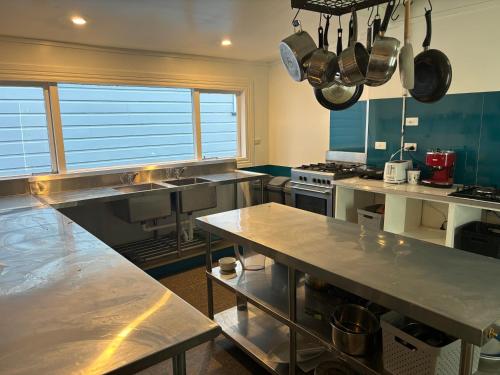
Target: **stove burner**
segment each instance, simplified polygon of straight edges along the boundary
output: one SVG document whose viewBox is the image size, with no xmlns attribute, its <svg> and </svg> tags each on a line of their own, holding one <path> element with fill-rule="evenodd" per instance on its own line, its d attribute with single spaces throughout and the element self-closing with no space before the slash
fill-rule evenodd
<svg viewBox="0 0 500 375">
<path fill-rule="evenodd" d="M 298 168 L 299 169 L 315 171 L 324 172 L 330 172 L 347 171 L 352 172 L 350 171 L 355 171 L 357 170 L 357 166 L 352 164 L 341 164 L 335 163 L 331 162 L 333 163 L 320 163 L 307 165 L 303 165 Z"/>
<path fill-rule="evenodd" d="M 457 190 L 449 195 L 459 197 L 487 201 L 500 202 L 500 190 L 494 187 L 469 186 L 464 186 L 461 188 L 457 188 Z"/>
</svg>

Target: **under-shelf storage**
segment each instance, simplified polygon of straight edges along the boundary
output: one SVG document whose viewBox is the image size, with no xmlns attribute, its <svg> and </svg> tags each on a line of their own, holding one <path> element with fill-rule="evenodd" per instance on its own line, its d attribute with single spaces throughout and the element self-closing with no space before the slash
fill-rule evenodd
<svg viewBox="0 0 500 375">
<path fill-rule="evenodd" d="M 288 315 L 288 290 L 287 267 L 279 264 L 272 264 L 259 271 L 243 271 L 238 263 L 235 276 L 231 277 L 221 274 L 219 267 L 213 268 L 211 272 L 207 272 L 207 277 L 238 294 L 245 296 L 249 302 L 259 309 L 271 319 L 287 326 L 292 326 L 304 337 L 316 341 L 336 355 L 341 357 L 356 370 L 364 374 L 382 374 L 381 352 L 377 352 L 368 357 L 352 357 L 337 350 L 331 340 L 331 328 L 329 322 L 329 317 L 335 306 L 342 301 L 324 292 L 317 291 L 306 286 L 303 277 L 298 278 L 296 288 L 297 323 L 290 322 Z M 226 336 L 237 335 L 234 341 L 241 341 L 238 345 L 242 346 L 241 342 L 242 338 L 240 333 L 235 333 L 232 327 L 228 332 L 219 321 L 216 314 L 216 319 L 221 325 Z M 245 343 L 245 351 L 254 346 Z M 271 370 L 277 373 L 280 371 L 271 366 Z M 261 353 L 254 353 L 250 355 L 254 358 Z M 257 359 L 262 364 L 267 366 L 267 362 Z M 230 312 L 226 311 L 223 315 L 227 317 Z"/>
<path fill-rule="evenodd" d="M 336 186 L 335 211 L 335 218 L 349 222 L 358 223 L 358 208 L 364 209 L 362 208 L 376 204 L 385 204 L 385 196 L 379 193 L 357 190 Z"/>
<path fill-rule="evenodd" d="M 386 194 L 386 214 L 384 228 L 385 231 L 402 235 L 408 237 L 440 245 L 447 245 L 447 233 L 446 229 L 448 221 L 448 215 L 449 205 L 446 203 L 410 198 L 400 195 Z"/>
</svg>

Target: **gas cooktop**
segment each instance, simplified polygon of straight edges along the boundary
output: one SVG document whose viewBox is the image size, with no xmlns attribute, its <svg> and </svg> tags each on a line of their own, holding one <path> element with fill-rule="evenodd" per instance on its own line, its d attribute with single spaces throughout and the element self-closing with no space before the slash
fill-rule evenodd
<svg viewBox="0 0 500 375">
<path fill-rule="evenodd" d="M 293 182 L 312 184 L 320 186 L 333 186 L 332 180 L 336 180 L 359 176 L 363 171 L 360 164 L 336 162 L 328 162 L 326 163 L 321 163 L 305 165 L 292 169 L 291 177 Z"/>
<path fill-rule="evenodd" d="M 358 165 L 354 164 L 346 164 L 340 163 L 331 162 L 327 163 L 321 163 L 305 165 L 296 168 L 296 169 L 312 171 L 336 173 L 350 173 L 355 172 L 359 174 Z"/>
<path fill-rule="evenodd" d="M 464 186 L 462 187 L 458 187 L 456 191 L 448 195 L 452 196 L 480 200 L 485 201 L 496 202 L 500 202 L 500 190 L 495 187 L 468 186 Z"/>
</svg>

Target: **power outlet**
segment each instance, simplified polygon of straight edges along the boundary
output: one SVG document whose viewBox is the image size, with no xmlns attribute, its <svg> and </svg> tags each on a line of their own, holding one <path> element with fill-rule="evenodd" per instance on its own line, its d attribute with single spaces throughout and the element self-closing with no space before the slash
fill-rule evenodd
<svg viewBox="0 0 500 375">
<path fill-rule="evenodd" d="M 417 143 L 404 143 L 404 151 L 413 151 L 411 152 L 417 151 Z"/>
<path fill-rule="evenodd" d="M 387 146 L 386 142 L 375 142 L 375 149 L 378 150 L 386 150 L 387 148 Z"/>
<path fill-rule="evenodd" d="M 417 117 L 406 117 L 405 125 L 408 126 L 418 126 L 419 124 L 419 118 Z"/>
</svg>

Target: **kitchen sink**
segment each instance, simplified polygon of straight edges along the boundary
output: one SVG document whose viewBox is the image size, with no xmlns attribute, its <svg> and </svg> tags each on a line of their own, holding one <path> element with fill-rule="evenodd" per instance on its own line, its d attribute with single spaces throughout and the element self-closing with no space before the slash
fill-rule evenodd
<svg viewBox="0 0 500 375">
<path fill-rule="evenodd" d="M 166 183 L 172 185 L 179 186 L 183 186 L 197 184 L 210 182 L 211 181 L 205 179 L 196 177 L 191 177 L 193 178 L 186 178 L 163 181 Z"/>
<path fill-rule="evenodd" d="M 185 178 L 163 181 L 168 184 L 178 186 L 185 186 L 194 185 L 193 187 L 179 192 L 179 211 L 182 213 L 187 213 L 189 214 L 195 211 L 198 211 L 216 207 L 217 205 L 217 197 L 216 188 L 212 186 L 207 186 L 201 185 L 212 181 L 197 177 L 189 177 Z"/>
<path fill-rule="evenodd" d="M 167 187 L 153 183 L 143 183 L 141 184 L 130 185 L 113 188 L 116 190 L 124 193 L 145 192 L 151 192 L 137 196 L 132 195 L 126 199 L 113 202 L 112 205 L 115 215 L 129 223 L 137 223 L 166 217 L 171 215 L 171 199 L 169 190 L 161 190 Z"/>
<path fill-rule="evenodd" d="M 126 193 L 130 193 L 137 192 L 153 190 L 165 188 L 165 186 L 160 185 L 153 183 L 145 183 L 141 184 L 129 185 L 124 186 L 116 187 L 113 189 L 115 190 Z"/>
</svg>

